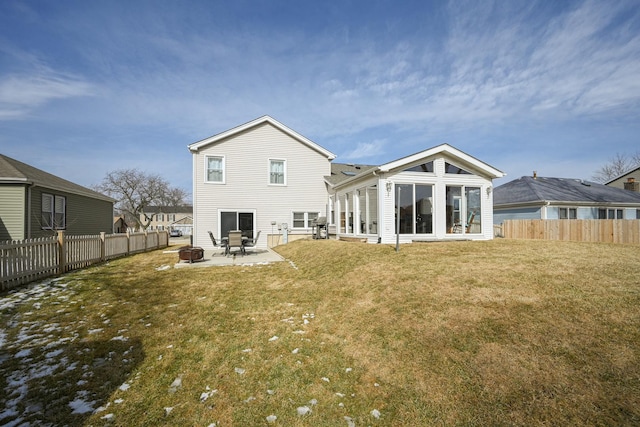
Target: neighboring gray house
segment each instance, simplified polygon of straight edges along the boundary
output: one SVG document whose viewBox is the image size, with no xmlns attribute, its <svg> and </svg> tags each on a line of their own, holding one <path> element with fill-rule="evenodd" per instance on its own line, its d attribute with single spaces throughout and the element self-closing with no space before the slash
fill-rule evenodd
<svg viewBox="0 0 640 427">
<path fill-rule="evenodd" d="M 331 231 L 339 237 L 354 237 L 373 243 L 390 243 L 396 240 L 396 203 L 399 194 L 400 238 L 402 243 L 418 240 L 475 239 L 489 239 L 493 238 L 492 221 L 492 180 L 504 176 L 502 172 L 451 146 L 445 144 L 378 166 L 331 163 L 335 155 L 268 116 L 264 116 L 222 133 L 189 145 L 193 158 L 194 245 L 212 248 L 208 230 L 218 238 L 228 235 L 229 230 L 239 229 L 249 237 L 262 233 L 257 246 L 266 247 L 311 235 L 313 222 L 317 217 L 326 217 Z"/>
<path fill-rule="evenodd" d="M 525 176 L 494 188 L 494 224 L 500 224 L 506 219 L 640 219 L 640 193 L 630 191 L 605 185 L 578 179 L 560 178 L 550 178 L 534 176 Z"/>
<path fill-rule="evenodd" d="M 76 235 L 97 234 L 101 232 L 112 233 L 113 227 L 113 199 L 92 190 L 63 179 L 16 160 L 0 154 L 0 240 L 18 240 L 52 235 L 58 230 L 63 230 L 68 234 Z"/>
</svg>

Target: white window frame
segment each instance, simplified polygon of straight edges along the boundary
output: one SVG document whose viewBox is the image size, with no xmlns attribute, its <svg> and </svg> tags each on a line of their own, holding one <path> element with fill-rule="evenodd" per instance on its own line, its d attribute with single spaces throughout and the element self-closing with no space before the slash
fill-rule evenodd
<svg viewBox="0 0 640 427">
<path fill-rule="evenodd" d="M 577 219 L 577 207 L 558 207 L 558 218 L 561 219 L 566 219 L 573 220 Z M 562 211 L 566 211 L 566 217 L 562 218 Z M 572 217 L 571 212 L 575 213 L 575 217 Z"/>
<path fill-rule="evenodd" d="M 312 228 L 312 221 L 320 217 L 320 212 L 296 210 L 297 211 L 292 211 L 291 215 L 291 219 L 292 229 L 302 230 L 303 229 L 308 229 Z M 304 227 L 295 227 L 295 214 L 304 214 Z M 311 219 L 309 216 L 311 214 L 316 216 Z"/>
<path fill-rule="evenodd" d="M 225 156 L 215 155 L 205 155 L 204 166 L 204 179 L 205 183 L 216 184 L 225 184 L 226 180 L 226 161 Z M 221 180 L 210 180 L 209 177 L 209 159 L 221 159 L 221 172 L 222 176 Z"/>
<path fill-rule="evenodd" d="M 269 185 L 274 186 L 287 186 L 287 163 L 286 159 L 276 158 L 270 158 L 268 161 L 268 181 Z M 283 167 L 283 183 L 278 183 L 272 182 L 272 166 L 274 162 L 278 162 L 282 163 Z"/>
</svg>

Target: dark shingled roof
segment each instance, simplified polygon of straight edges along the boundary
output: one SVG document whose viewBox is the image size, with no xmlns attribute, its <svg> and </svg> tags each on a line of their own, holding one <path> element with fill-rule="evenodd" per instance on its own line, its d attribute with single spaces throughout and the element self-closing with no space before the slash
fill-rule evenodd
<svg viewBox="0 0 640 427">
<path fill-rule="evenodd" d="M 562 178 L 553 178 L 525 176 L 494 188 L 494 206 L 550 201 L 559 202 L 567 202 L 595 204 L 602 203 L 640 203 L 640 193 L 612 187 L 597 183 L 578 179 Z"/>
<path fill-rule="evenodd" d="M 0 154 L 0 184 L 5 183 L 13 183 L 34 184 L 41 187 L 84 196 L 113 202 L 113 199 L 100 193 L 53 175 L 4 155 Z"/>
<path fill-rule="evenodd" d="M 369 165 L 346 163 L 331 163 L 331 175 L 323 178 L 332 185 L 338 184 L 348 179 L 361 174 L 378 167 L 377 165 Z"/>
</svg>

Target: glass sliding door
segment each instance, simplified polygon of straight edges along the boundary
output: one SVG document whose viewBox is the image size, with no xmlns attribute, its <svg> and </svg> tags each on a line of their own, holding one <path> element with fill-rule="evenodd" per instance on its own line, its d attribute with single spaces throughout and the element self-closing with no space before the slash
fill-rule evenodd
<svg viewBox="0 0 640 427">
<path fill-rule="evenodd" d="M 220 211 L 220 237 L 227 237 L 230 230 L 241 230 L 243 236 L 253 238 L 254 234 L 254 212 L 224 211 Z"/>
</svg>

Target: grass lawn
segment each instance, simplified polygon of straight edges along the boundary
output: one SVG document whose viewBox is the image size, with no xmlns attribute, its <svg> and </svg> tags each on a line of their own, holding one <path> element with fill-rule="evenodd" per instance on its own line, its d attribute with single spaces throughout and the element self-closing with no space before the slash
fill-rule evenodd
<svg viewBox="0 0 640 427">
<path fill-rule="evenodd" d="M 269 265 L 170 269 L 159 268 L 176 262 L 177 255 L 158 252 L 138 255 L 69 274 L 47 284 L 0 296 L 0 425 L 234 426 L 533 425 L 640 425 L 640 246 L 501 240 L 489 241 L 405 244 L 397 255 L 393 246 L 324 241 L 298 241 L 276 249 L 289 261 Z"/>
</svg>

